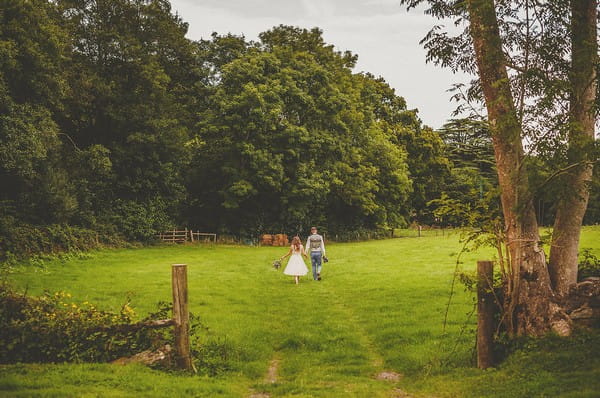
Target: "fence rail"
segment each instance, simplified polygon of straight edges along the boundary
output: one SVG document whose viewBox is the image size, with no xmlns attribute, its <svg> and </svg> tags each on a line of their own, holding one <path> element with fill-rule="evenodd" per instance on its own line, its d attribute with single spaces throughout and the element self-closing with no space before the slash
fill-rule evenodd
<svg viewBox="0 0 600 398">
<path fill-rule="evenodd" d="M 177 243 L 181 243 L 189 241 L 193 242 L 198 241 L 211 241 L 216 244 L 217 240 L 217 233 L 209 233 L 189 230 L 186 228 L 182 230 L 175 229 L 157 234 L 157 238 L 163 242 Z"/>
<path fill-rule="evenodd" d="M 161 241 L 166 242 L 170 242 L 175 243 L 180 242 L 184 242 L 187 240 L 188 232 L 187 228 L 184 230 L 177 230 L 175 229 L 158 234 L 158 237 Z"/>
</svg>

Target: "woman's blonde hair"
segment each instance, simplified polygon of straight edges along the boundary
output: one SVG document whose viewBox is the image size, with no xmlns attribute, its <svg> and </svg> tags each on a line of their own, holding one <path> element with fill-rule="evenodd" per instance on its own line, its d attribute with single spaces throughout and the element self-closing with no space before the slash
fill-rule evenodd
<svg viewBox="0 0 600 398">
<path fill-rule="evenodd" d="M 292 245 L 296 250 L 300 250 L 301 242 L 299 236 L 294 236 L 292 239 Z"/>
</svg>

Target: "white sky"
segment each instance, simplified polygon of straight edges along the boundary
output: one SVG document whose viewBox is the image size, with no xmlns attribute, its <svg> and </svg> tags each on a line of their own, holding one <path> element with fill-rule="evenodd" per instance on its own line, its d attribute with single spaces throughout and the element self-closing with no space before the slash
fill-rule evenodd
<svg viewBox="0 0 600 398">
<path fill-rule="evenodd" d="M 466 82 L 470 79 L 464 75 L 455 75 L 448 70 L 425 63 L 425 51 L 418 43 L 433 25 L 440 22 L 415 10 L 407 12 L 405 6 L 400 6 L 398 0 L 171 0 L 172 7 L 189 25 L 188 38 L 195 40 L 203 38 L 209 39 L 212 32 L 242 34 L 249 40 L 257 40 L 258 34 L 280 24 L 291 25 L 306 28 L 318 27 L 322 29 L 325 41 L 342 51 L 348 50 L 359 56 L 355 72 L 365 71 L 382 77 L 396 90 L 396 94 L 405 98 L 409 109 L 417 108 L 424 124 L 438 129 L 450 117 L 457 104 L 449 102 L 451 94 L 445 91 L 455 82 Z"/>
</svg>

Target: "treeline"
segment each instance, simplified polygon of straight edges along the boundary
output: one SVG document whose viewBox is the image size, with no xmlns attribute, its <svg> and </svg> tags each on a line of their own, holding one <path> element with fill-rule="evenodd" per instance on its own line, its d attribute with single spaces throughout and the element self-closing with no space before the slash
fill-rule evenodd
<svg viewBox="0 0 600 398">
<path fill-rule="evenodd" d="M 5 233 L 18 224 L 70 224 L 110 233 L 119 231 L 128 239 L 146 240 L 157 231 L 177 224 L 238 235 L 251 235 L 266 231 L 301 231 L 311 224 L 326 225 L 330 231 L 407 225 L 415 206 L 423 206 L 439 188 L 431 177 L 449 169 L 439 136 L 423 126 L 417 117 L 382 79 L 352 71 L 357 56 L 339 52 L 324 42 L 320 31 L 280 26 L 261 34 L 258 42 L 248 42 L 242 37 L 213 35 L 212 39 L 196 42 L 186 39 L 187 24 L 171 12 L 169 2 L 120 0 L 80 1 L 8 0 L 1 11 L 0 79 L 0 145 L 3 227 Z"/>
<path fill-rule="evenodd" d="M 441 133 L 430 130 L 382 78 L 352 71 L 358 57 L 325 43 L 320 30 L 280 26 L 260 34 L 256 43 L 239 36 L 214 34 L 209 40 L 193 41 L 186 38 L 187 24 L 173 12 L 167 0 L 4 0 L 0 9 L 0 240 L 6 245 L 17 229 L 26 226 L 69 225 L 98 232 L 97 237 L 120 235 L 128 240 L 150 240 L 156 231 L 178 225 L 241 236 L 252 236 L 264 232 L 300 233 L 313 223 L 333 233 L 407 226 L 410 222 L 464 224 L 465 220 L 444 210 L 451 199 L 467 205 L 468 210 L 495 188 L 495 177 L 491 163 L 472 159 L 460 151 L 460 131 L 474 131 L 457 122 Z M 481 135 L 480 144 L 489 150 L 489 136 Z"/>
</svg>

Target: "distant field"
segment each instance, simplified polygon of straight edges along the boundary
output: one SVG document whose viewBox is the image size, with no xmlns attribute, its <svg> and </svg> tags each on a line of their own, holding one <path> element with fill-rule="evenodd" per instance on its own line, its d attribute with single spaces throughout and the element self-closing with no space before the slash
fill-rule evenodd
<svg viewBox="0 0 600 398">
<path fill-rule="evenodd" d="M 600 389 L 600 334 L 583 334 L 572 340 L 549 339 L 528 345 L 536 349 L 518 351 L 497 369 L 482 371 L 473 368 L 474 326 L 473 297 L 457 283 L 450 307 L 446 335 L 441 332 L 460 244 L 458 233 L 442 235 L 426 234 L 420 238 L 412 237 L 357 243 L 328 245 L 329 263 L 324 266 L 323 281 L 315 282 L 304 276 L 299 286 L 294 285 L 291 278 L 271 268 L 271 262 L 286 252 L 285 248 L 195 245 L 157 247 L 93 252 L 85 259 L 48 263 L 43 267 L 19 267 L 11 277 L 15 285 L 31 294 L 60 290 L 70 292 L 76 300 L 93 302 L 105 309 L 118 309 L 128 294 L 132 295 L 132 304 L 140 317 L 156 308 L 157 301 L 170 301 L 170 263 L 188 263 L 190 310 L 200 316 L 209 331 L 204 333 L 205 341 L 225 341 L 231 352 L 228 361 L 230 369 L 215 377 L 188 376 L 155 371 L 139 366 L 122 367 L 108 364 L 13 365 L 0 367 L 0 397 L 84 396 L 89 397 L 167 396 L 178 397 L 247 397 L 260 393 L 278 397 L 598 397 Z M 600 258 L 600 227 L 586 227 L 580 247 L 589 248 Z M 477 260 L 493 258 L 493 250 L 463 253 L 460 269 L 473 272 Z M 376 377 L 385 371 L 399 373 L 399 380 L 380 380 Z"/>
</svg>

